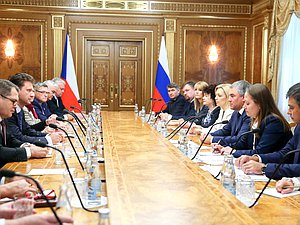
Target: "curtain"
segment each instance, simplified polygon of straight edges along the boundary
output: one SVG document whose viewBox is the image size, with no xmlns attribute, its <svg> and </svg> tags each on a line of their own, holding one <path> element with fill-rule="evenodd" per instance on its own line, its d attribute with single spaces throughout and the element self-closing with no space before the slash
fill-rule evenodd
<svg viewBox="0 0 300 225">
<path fill-rule="evenodd" d="M 287 114 L 288 105 L 286 97 L 285 97 L 288 90 L 293 84 L 300 82 L 299 68 L 300 64 L 300 20 L 294 13 L 292 16 L 287 30 L 283 36 L 281 43 L 280 50 L 280 58 L 278 68 L 278 106 L 280 110 L 287 119 L 290 120 L 289 116 Z"/>
<path fill-rule="evenodd" d="M 269 42 L 269 47 L 268 51 L 269 55 L 268 70 L 268 82 L 272 81 L 272 90 L 277 90 L 278 86 L 278 67 L 279 63 L 280 51 L 282 40 L 283 34 L 287 31 L 290 20 L 293 13 L 294 12 L 296 16 L 300 18 L 300 0 L 275 0 L 274 2 L 272 19 L 270 31 Z M 273 93 L 276 100 L 279 93 Z"/>
</svg>

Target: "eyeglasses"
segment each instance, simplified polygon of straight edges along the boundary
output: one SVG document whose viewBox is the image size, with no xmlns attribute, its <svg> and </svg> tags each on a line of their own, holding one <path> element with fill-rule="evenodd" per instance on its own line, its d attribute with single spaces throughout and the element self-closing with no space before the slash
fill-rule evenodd
<svg viewBox="0 0 300 225">
<path fill-rule="evenodd" d="M 9 98 L 1 94 L 2 97 L 9 100 L 14 104 L 12 105 L 16 105 L 18 101 L 19 100 Z"/>
<path fill-rule="evenodd" d="M 46 95 L 50 94 L 50 92 L 42 91 L 35 90 L 37 91 L 35 92 L 38 92 L 42 94 L 48 94 Z"/>
</svg>

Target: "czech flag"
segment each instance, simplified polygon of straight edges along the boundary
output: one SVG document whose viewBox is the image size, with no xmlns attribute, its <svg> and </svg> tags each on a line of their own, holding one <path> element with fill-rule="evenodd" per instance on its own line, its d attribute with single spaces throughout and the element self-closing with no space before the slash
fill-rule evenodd
<svg viewBox="0 0 300 225">
<path fill-rule="evenodd" d="M 155 87 L 154 88 L 152 104 L 152 111 L 157 112 L 161 111 L 170 99 L 168 93 L 167 87 L 170 83 L 169 70 L 168 65 L 167 54 L 164 37 L 163 35 L 162 37 L 160 50 L 158 64 L 156 75 Z"/>
<path fill-rule="evenodd" d="M 66 37 L 63 59 L 62 65 L 61 78 L 66 81 L 65 91 L 64 92 L 62 96 L 62 100 L 65 107 L 69 110 L 70 110 L 70 106 L 74 106 L 77 108 L 81 109 L 81 107 L 78 101 L 80 99 L 79 94 L 76 76 L 71 49 L 71 47 L 69 39 L 69 34 L 67 34 Z"/>
</svg>

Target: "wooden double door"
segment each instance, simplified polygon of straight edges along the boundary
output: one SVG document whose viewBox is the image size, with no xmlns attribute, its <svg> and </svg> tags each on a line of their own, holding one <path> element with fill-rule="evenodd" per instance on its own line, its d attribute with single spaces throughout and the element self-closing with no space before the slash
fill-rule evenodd
<svg viewBox="0 0 300 225">
<path fill-rule="evenodd" d="M 135 103 L 141 102 L 142 86 L 142 47 L 143 43 L 138 41 L 108 41 L 88 40 L 86 44 L 85 58 L 86 72 L 86 93 L 88 98 L 95 102 L 102 104 L 103 109 L 116 111 L 125 110 L 132 110 Z"/>
</svg>

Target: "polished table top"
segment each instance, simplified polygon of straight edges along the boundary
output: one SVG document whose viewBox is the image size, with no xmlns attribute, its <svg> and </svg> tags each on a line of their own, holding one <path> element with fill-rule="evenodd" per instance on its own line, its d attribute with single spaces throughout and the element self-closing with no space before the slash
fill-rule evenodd
<svg viewBox="0 0 300 225">
<path fill-rule="evenodd" d="M 185 156 L 166 139 L 161 136 L 158 132 L 131 112 L 104 112 L 103 117 L 103 124 L 104 136 L 108 200 L 111 211 L 111 224 L 144 224 L 173 224 L 246 224 L 295 224 L 299 216 L 300 196 L 282 199 L 277 199 L 267 196 L 263 196 L 258 205 L 251 209 L 247 208 L 226 190 L 209 174 L 199 168 L 197 164 L 193 162 Z"/>
<path fill-rule="evenodd" d="M 185 225 L 214 224 L 296 224 L 299 216 L 300 196 L 278 199 L 267 196 L 263 196 L 257 205 L 251 209 L 247 208 L 225 189 L 207 172 L 201 170 L 197 164 L 193 162 L 184 155 L 172 144 L 148 124 L 144 122 L 132 112 L 102 112 L 103 119 L 102 123 L 104 143 L 106 184 L 108 203 L 111 213 L 110 217 L 111 225 L 138 225 L 181 224 Z M 34 159 L 27 162 L 10 163 L 4 167 L 21 172 L 29 172 L 29 168 L 63 168 L 55 165 L 52 158 Z M 97 214 L 89 213 L 75 208 L 74 213 L 75 224 L 97 224 Z M 54 189 L 58 192 L 59 186 L 63 178 L 59 175 L 46 175 L 37 177 L 45 189 Z M 70 167 L 80 168 L 75 157 L 67 161 L 71 163 Z"/>
</svg>

